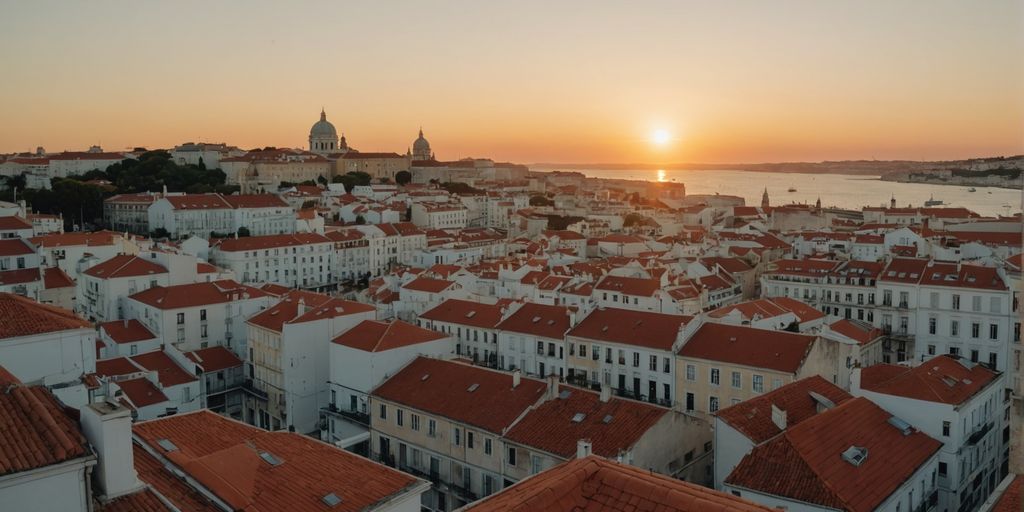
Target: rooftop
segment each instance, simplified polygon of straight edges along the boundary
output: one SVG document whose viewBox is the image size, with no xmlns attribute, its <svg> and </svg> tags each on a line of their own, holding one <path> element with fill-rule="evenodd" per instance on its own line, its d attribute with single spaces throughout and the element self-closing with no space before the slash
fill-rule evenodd
<svg viewBox="0 0 1024 512">
<path fill-rule="evenodd" d="M 680 328 L 693 317 L 613 308 L 600 308 L 593 311 L 568 333 L 568 335 L 592 340 L 610 342 L 670 351 L 677 338 Z"/>
<path fill-rule="evenodd" d="M 92 324 L 78 317 L 70 311 L 50 305 L 42 304 L 18 295 L 7 293 L 0 293 L 0 318 L 4 319 L 0 324 L 0 340 L 10 338 L 77 329 L 92 329 Z"/>
<path fill-rule="evenodd" d="M 740 326 L 711 323 L 705 323 L 688 339 L 678 353 L 684 358 L 694 358 L 778 371 L 788 373 L 796 373 L 816 340 L 814 336 Z"/>
<path fill-rule="evenodd" d="M 717 411 L 717 417 L 721 420 L 750 439 L 755 444 L 759 444 L 777 435 L 783 431 L 773 420 L 773 406 L 786 413 L 786 428 L 794 426 L 818 414 L 829 407 L 828 403 L 821 401 L 820 396 L 835 405 L 852 398 L 850 394 L 819 376 L 812 376 L 786 385 L 764 394 Z"/>
<path fill-rule="evenodd" d="M 333 339 L 333 343 L 368 352 L 379 352 L 437 340 L 448 337 L 446 334 L 416 326 L 400 320 L 386 322 L 375 320 L 365 320 Z"/>
<path fill-rule="evenodd" d="M 912 368 L 904 366 L 881 364 L 863 368 L 861 375 L 861 388 L 868 391 L 925 401 L 956 405 L 962 404 L 999 377 L 1000 373 L 962 358 L 946 355 L 939 355 Z"/>
<path fill-rule="evenodd" d="M 473 301 L 457 299 L 448 299 L 438 305 L 422 313 L 419 318 L 428 320 L 459 324 L 482 328 L 494 328 L 501 321 L 504 307 L 498 304 L 484 304 Z"/>
</svg>

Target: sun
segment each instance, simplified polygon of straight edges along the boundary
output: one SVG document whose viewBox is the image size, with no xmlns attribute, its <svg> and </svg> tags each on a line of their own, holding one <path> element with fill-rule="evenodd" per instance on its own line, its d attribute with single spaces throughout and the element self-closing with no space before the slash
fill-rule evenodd
<svg viewBox="0 0 1024 512">
<path fill-rule="evenodd" d="M 663 129 L 655 129 L 651 134 L 651 142 L 655 145 L 659 146 L 663 146 L 667 144 L 671 141 L 671 134 L 667 130 Z"/>
</svg>

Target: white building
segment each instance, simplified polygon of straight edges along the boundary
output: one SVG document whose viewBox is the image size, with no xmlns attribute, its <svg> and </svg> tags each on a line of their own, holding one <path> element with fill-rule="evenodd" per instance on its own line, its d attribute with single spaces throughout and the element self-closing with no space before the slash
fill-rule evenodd
<svg viewBox="0 0 1024 512">
<path fill-rule="evenodd" d="M 460 203 L 440 203 L 418 202 L 411 205 L 411 222 L 422 229 L 459 229 L 467 227 L 468 209 Z"/>
<path fill-rule="evenodd" d="M 334 241 L 324 235 L 313 233 L 296 233 L 291 234 L 256 236 L 221 239 L 214 242 L 210 251 L 210 261 L 233 272 L 244 283 L 273 283 L 292 288 L 321 288 L 336 285 Z"/>
<path fill-rule="evenodd" d="M 419 326 L 445 333 L 454 338 L 454 350 L 456 355 L 472 359 L 475 364 L 481 364 L 494 368 L 498 367 L 498 333 L 497 326 L 506 315 L 511 312 L 514 306 L 499 304 L 485 304 L 475 301 L 456 299 L 449 299 L 418 315 L 416 322 Z"/>
<path fill-rule="evenodd" d="M 499 368 L 510 370 L 520 369 L 525 374 L 546 377 L 550 375 L 567 376 L 565 335 L 576 323 L 575 312 L 564 306 L 547 305 L 532 303 L 526 303 L 498 324 L 498 338 Z"/>
</svg>

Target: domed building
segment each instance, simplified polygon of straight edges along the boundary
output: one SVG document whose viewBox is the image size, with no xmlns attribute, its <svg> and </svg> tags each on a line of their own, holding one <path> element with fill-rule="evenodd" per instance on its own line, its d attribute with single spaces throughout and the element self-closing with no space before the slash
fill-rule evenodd
<svg viewBox="0 0 1024 512">
<path fill-rule="evenodd" d="M 324 110 L 322 109 L 320 120 L 314 124 L 311 128 L 309 136 L 309 151 L 321 154 L 326 154 L 338 151 L 338 136 L 337 131 L 334 125 L 326 120 L 326 115 Z"/>
<path fill-rule="evenodd" d="M 429 142 L 424 137 L 422 129 L 420 129 L 418 138 L 413 142 L 412 151 L 412 157 L 413 161 L 424 161 L 431 160 L 433 157 Z"/>
</svg>

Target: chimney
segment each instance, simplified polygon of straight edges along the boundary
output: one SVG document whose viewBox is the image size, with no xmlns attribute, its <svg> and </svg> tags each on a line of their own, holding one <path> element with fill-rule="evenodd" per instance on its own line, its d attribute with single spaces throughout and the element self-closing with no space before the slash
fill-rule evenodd
<svg viewBox="0 0 1024 512">
<path fill-rule="evenodd" d="M 600 393 L 600 400 L 602 403 L 606 403 L 610 401 L 611 395 L 611 387 L 605 384 L 601 384 Z"/>
<path fill-rule="evenodd" d="M 305 299 L 300 297 L 297 304 L 297 309 L 298 315 L 302 315 L 306 313 L 307 311 L 306 305 L 304 300 Z"/>
<path fill-rule="evenodd" d="M 547 376 L 547 394 L 546 399 L 551 400 L 556 399 L 559 393 L 558 378 L 555 374 L 551 374 Z"/>
<path fill-rule="evenodd" d="M 581 439 L 577 441 L 576 459 L 581 459 L 590 456 L 592 453 L 592 444 L 589 440 Z"/>
<path fill-rule="evenodd" d="M 788 424 L 787 421 L 787 412 L 778 408 L 776 405 L 772 404 L 771 407 L 771 418 L 773 423 L 781 430 L 785 430 Z"/>
<path fill-rule="evenodd" d="M 134 465 L 132 441 L 132 417 L 129 409 L 116 403 L 100 402 L 89 404 L 80 409 L 80 416 L 83 432 L 97 454 L 98 461 L 95 481 L 102 490 L 104 499 L 108 500 L 135 492 L 144 486 L 138 478 Z"/>
<path fill-rule="evenodd" d="M 521 372 L 518 368 L 512 372 L 512 387 L 513 389 L 519 386 L 521 382 Z"/>
<path fill-rule="evenodd" d="M 859 365 L 858 365 L 853 368 L 850 376 L 850 380 L 849 391 L 854 392 L 860 389 L 861 383 L 861 369 Z"/>
</svg>

